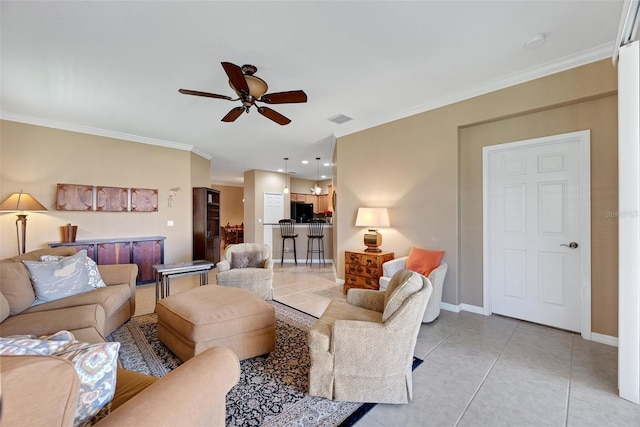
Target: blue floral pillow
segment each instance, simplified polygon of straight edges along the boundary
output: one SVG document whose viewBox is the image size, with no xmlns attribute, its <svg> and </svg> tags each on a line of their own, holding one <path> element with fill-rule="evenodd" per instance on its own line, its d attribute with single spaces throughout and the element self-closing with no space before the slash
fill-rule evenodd
<svg viewBox="0 0 640 427">
<path fill-rule="evenodd" d="M 107 287 L 106 283 L 102 279 L 95 261 L 87 256 L 86 259 L 86 266 L 89 279 L 89 283 L 93 288 Z M 62 260 L 65 256 L 55 255 L 43 255 L 39 258 L 41 262 L 54 262 Z"/>
<path fill-rule="evenodd" d="M 90 291 L 94 289 L 89 283 L 89 278 L 86 266 L 86 250 L 83 250 L 73 255 L 54 262 L 23 261 L 28 271 L 36 296 L 33 306 Z"/>
</svg>

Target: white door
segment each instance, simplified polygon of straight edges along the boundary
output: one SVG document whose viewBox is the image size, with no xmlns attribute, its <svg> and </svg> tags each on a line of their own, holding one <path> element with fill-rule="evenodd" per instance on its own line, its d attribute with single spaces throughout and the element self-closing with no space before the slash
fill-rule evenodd
<svg viewBox="0 0 640 427">
<path fill-rule="evenodd" d="M 589 132 L 585 131 L 488 147 L 484 148 L 485 164 L 485 191 L 484 195 L 485 213 L 485 270 L 485 286 L 489 286 L 491 312 L 573 331 L 590 331 L 590 292 L 584 292 L 589 301 L 589 308 L 583 305 L 583 286 L 590 288 L 590 258 Z"/>
<path fill-rule="evenodd" d="M 270 193 L 264 192 L 264 224 L 277 224 L 279 220 L 284 218 L 284 197 L 282 193 Z"/>
</svg>

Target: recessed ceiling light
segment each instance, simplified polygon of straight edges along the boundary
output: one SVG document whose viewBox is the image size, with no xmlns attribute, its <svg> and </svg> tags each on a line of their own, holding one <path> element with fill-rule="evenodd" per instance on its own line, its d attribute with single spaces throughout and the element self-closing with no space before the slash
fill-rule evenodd
<svg viewBox="0 0 640 427">
<path fill-rule="evenodd" d="M 285 171 L 281 168 L 279 168 L 278 167 L 277 172 L 283 172 Z"/>
<path fill-rule="evenodd" d="M 324 179 L 326 178 L 326 175 L 321 175 L 321 178 Z"/>
<path fill-rule="evenodd" d="M 332 165 L 329 163 L 324 163 L 323 166 L 328 167 Z"/>
<path fill-rule="evenodd" d="M 341 124 L 347 122 L 354 119 L 343 114 L 338 114 L 328 119 L 328 120 L 337 124 Z"/>
<path fill-rule="evenodd" d="M 302 162 L 300 163 L 304 164 L 308 164 L 309 163 L 308 160 L 302 160 Z"/>
<path fill-rule="evenodd" d="M 545 44 L 546 40 L 547 36 L 548 38 L 549 33 L 541 33 L 533 36 L 525 42 L 524 47 L 527 49 L 534 49 L 540 47 Z"/>
</svg>

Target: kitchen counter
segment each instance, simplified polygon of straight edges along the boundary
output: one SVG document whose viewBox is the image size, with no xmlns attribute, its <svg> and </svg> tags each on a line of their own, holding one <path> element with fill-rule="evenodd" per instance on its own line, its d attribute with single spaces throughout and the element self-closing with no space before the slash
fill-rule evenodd
<svg viewBox="0 0 640 427">
<path fill-rule="evenodd" d="M 264 244 L 269 245 L 272 249 L 272 257 L 275 262 L 280 262 L 282 255 L 282 238 L 279 224 L 264 224 Z M 307 249 L 308 239 L 307 237 L 308 223 L 297 223 L 293 226 L 298 236 L 296 239 L 297 261 L 305 263 L 307 256 Z M 324 224 L 324 246 L 325 262 L 329 263 L 333 261 L 332 249 L 333 243 L 333 224 Z M 285 253 L 284 263 L 294 263 L 293 253 Z M 286 239 L 285 246 L 288 249 L 292 249 L 293 243 L 291 239 Z M 314 262 L 317 265 L 317 253 Z"/>
</svg>

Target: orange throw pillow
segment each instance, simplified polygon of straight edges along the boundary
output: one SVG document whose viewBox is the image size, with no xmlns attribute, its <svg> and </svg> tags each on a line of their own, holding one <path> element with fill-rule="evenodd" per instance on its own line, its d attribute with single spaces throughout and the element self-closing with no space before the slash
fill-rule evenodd
<svg viewBox="0 0 640 427">
<path fill-rule="evenodd" d="M 419 273 L 427 277 L 431 272 L 433 270 L 439 266 L 446 251 L 439 251 L 429 250 L 412 247 L 406 263 L 406 269 L 408 269 Z"/>
</svg>

